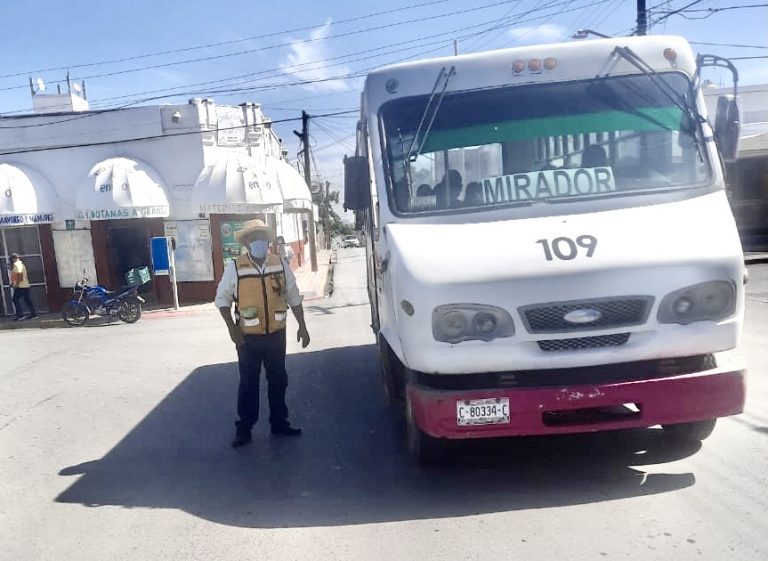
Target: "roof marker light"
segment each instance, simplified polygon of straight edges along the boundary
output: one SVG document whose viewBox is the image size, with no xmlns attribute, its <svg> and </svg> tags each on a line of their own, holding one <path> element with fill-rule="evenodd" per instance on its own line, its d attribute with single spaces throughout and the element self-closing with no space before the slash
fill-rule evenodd
<svg viewBox="0 0 768 561">
<path fill-rule="evenodd" d="M 557 59 L 552 57 L 549 57 L 544 59 L 543 64 L 545 69 L 548 70 L 552 70 L 556 68 L 557 64 Z"/>
<path fill-rule="evenodd" d="M 524 60 L 518 59 L 519 60 L 515 60 L 512 66 L 513 72 L 517 74 L 522 73 L 526 66 L 526 62 Z"/>
<path fill-rule="evenodd" d="M 675 50 L 671 48 L 668 48 L 664 49 L 663 54 L 664 58 L 670 62 L 675 62 L 677 57 L 677 54 Z"/>
<path fill-rule="evenodd" d="M 528 69 L 532 72 L 540 72 L 541 70 L 541 61 L 538 59 L 533 58 L 535 59 L 530 59 L 528 62 Z"/>
</svg>

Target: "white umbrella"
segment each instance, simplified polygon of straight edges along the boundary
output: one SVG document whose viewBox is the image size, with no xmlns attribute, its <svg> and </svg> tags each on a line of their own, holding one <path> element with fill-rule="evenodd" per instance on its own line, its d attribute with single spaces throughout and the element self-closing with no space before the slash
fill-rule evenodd
<svg viewBox="0 0 768 561">
<path fill-rule="evenodd" d="M 46 223 L 53 222 L 56 214 L 59 210 L 59 201 L 53 188 L 48 180 L 41 173 L 20 164 L 1 163 L 0 168 L 0 226 L 5 226 Z"/>
<path fill-rule="evenodd" d="M 251 214 L 259 212 L 279 212 L 283 201 L 279 188 L 264 168 L 252 158 L 244 154 L 231 152 L 223 154 L 212 164 L 205 167 L 197 179 L 192 196 L 192 203 L 201 213 L 232 214 Z"/>
<path fill-rule="evenodd" d="M 90 220 L 165 217 L 169 216 L 170 210 L 166 188 L 159 174 L 149 165 L 138 160 L 123 158 L 111 158 L 96 164 L 89 173 L 88 182 L 79 189 L 76 195 L 76 207 L 79 218 Z"/>
<path fill-rule="evenodd" d="M 312 198 L 310 190 L 304 179 L 295 168 L 283 160 L 275 158 L 268 158 L 268 165 L 277 179 L 282 194 L 283 206 L 284 212 L 298 212 L 307 211 L 312 209 Z"/>
</svg>

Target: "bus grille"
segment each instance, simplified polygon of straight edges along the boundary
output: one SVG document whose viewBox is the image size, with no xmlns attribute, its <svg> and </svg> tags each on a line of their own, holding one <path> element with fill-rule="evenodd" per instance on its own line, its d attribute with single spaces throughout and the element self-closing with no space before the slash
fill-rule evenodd
<svg viewBox="0 0 768 561">
<path fill-rule="evenodd" d="M 579 331 L 626 327 L 644 324 L 647 320 L 654 298 L 646 296 L 637 296 L 618 299 L 600 299 L 533 305 L 520 308 L 521 315 L 528 331 L 533 334 L 554 333 L 563 333 Z M 599 312 L 599 319 L 587 324 L 576 324 L 569 322 L 565 319 L 565 315 L 578 310 L 591 310 Z"/>
<path fill-rule="evenodd" d="M 600 336 L 553 340 L 546 340 L 538 341 L 538 345 L 542 351 L 550 352 L 567 351 L 620 346 L 626 344 L 631 334 L 627 333 L 616 334 Z"/>
</svg>

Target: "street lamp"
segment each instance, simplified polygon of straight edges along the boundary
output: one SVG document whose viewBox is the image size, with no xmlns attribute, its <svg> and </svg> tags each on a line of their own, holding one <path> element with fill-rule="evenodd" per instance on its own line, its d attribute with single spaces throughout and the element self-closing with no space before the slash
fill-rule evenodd
<svg viewBox="0 0 768 561">
<path fill-rule="evenodd" d="M 589 29 L 579 29 L 570 37 L 573 39 L 586 39 L 589 35 L 593 35 L 602 38 L 611 38 L 611 36 Z"/>
</svg>

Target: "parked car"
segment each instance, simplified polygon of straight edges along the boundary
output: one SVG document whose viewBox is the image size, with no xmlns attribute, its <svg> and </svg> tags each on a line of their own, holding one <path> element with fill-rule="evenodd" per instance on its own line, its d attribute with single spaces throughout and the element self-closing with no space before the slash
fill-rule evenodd
<svg viewBox="0 0 768 561">
<path fill-rule="evenodd" d="M 343 248 L 360 248 L 360 241 L 356 236 L 352 235 L 344 236 L 343 243 Z"/>
</svg>

